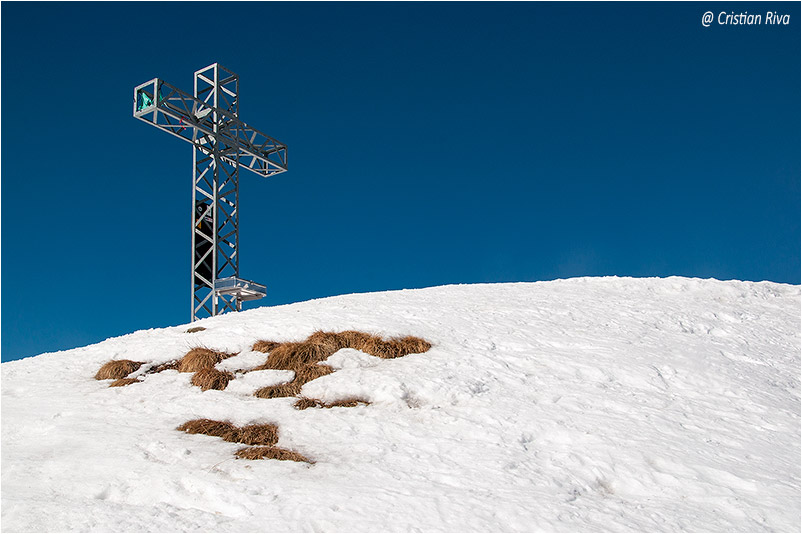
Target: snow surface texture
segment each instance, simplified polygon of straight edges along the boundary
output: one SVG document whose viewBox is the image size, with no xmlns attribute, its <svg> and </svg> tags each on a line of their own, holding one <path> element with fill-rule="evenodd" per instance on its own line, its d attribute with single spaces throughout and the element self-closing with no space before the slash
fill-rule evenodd
<svg viewBox="0 0 802 534">
<path fill-rule="evenodd" d="M 344 296 L 226 315 L 200 321 L 205 332 L 186 334 L 187 325 L 139 332 L 86 347 L 2 364 L 2 529 L 10 531 L 800 531 L 800 286 L 690 279 L 629 279 L 612 277 L 532 283 L 455 286 Z M 350 408 L 295 410 L 293 398 L 261 399 L 251 396 L 257 388 L 291 379 L 289 371 L 259 371 L 236 378 L 224 392 L 191 387 L 189 375 L 171 371 L 148 375 L 142 383 L 114 389 L 92 377 L 106 360 L 123 359 L 160 363 L 181 357 L 189 348 L 200 345 L 242 354 L 217 366 L 228 370 L 258 365 L 265 357 L 249 351 L 256 340 L 300 341 L 316 330 L 356 329 L 383 336 L 416 335 L 434 343 L 431 351 L 386 361 L 346 348 L 327 361 L 339 371 L 304 385 L 303 394 L 330 402 L 349 396 L 365 397 L 373 404 Z M 294 450 L 317 462 L 313 465 L 287 461 L 234 459 L 239 444 L 174 430 L 192 418 L 227 419 L 237 425 L 274 422 L 280 428 L 278 446 Z"/>
</svg>

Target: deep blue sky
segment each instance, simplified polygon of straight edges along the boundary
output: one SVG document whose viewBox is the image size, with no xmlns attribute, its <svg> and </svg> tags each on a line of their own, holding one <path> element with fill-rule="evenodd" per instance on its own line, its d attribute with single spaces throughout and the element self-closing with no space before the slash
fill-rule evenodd
<svg viewBox="0 0 802 534">
<path fill-rule="evenodd" d="M 133 87 L 156 76 L 191 92 L 193 71 L 217 61 L 240 75 L 240 117 L 289 146 L 290 171 L 268 180 L 243 171 L 240 184 L 241 275 L 268 285 L 268 297 L 245 307 L 286 303 L 339 294 L 461 283 L 547 280 L 581 275 L 684 276 L 800 283 L 800 8 L 798 3 L 554 4 L 532 3 L 2 3 L 2 360 L 84 345 L 140 329 L 181 324 L 189 320 L 191 146 L 131 117 Z M 703 12 L 790 13 L 790 26 L 701 26 Z"/>
</svg>

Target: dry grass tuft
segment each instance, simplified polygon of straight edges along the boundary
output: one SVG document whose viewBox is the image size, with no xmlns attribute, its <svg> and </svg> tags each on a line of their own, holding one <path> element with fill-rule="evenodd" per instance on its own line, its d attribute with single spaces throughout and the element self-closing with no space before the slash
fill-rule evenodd
<svg viewBox="0 0 802 534">
<path fill-rule="evenodd" d="M 329 356 L 340 349 L 345 347 L 342 342 L 343 341 L 338 333 L 320 331 L 316 331 L 307 338 L 306 342 L 315 344 L 321 347 L 326 352 L 330 352 Z"/>
<path fill-rule="evenodd" d="M 362 332 L 350 330 L 338 333 L 333 332 L 317 331 L 312 334 L 303 342 L 291 342 L 281 343 L 270 341 L 259 341 L 254 344 L 253 350 L 270 353 L 266 362 L 252 370 L 278 369 L 289 370 L 297 370 L 314 363 L 323 361 L 342 348 L 356 349 L 381 358 L 388 359 L 401 357 L 409 354 L 426 352 L 431 348 L 431 344 L 420 338 L 409 336 L 384 341 L 382 338 Z"/>
<path fill-rule="evenodd" d="M 208 419 L 196 419 L 188 421 L 177 427 L 177 430 L 186 432 L 190 434 L 201 434 L 218 437 L 231 442 L 237 442 L 238 430 L 232 423 L 225 421 L 216 421 Z"/>
<path fill-rule="evenodd" d="M 269 398 L 292 397 L 298 395 L 300 392 L 303 384 L 299 384 L 294 381 L 282 384 L 260 388 L 253 395 L 259 398 Z"/>
<path fill-rule="evenodd" d="M 302 455 L 296 452 L 274 446 L 278 440 L 278 426 L 271 424 L 254 424 L 239 428 L 226 421 L 216 421 L 208 419 L 198 419 L 185 422 L 176 429 L 192 434 L 202 434 L 221 438 L 226 441 L 246 444 L 251 446 L 240 450 L 235 454 L 238 458 L 255 460 L 268 458 L 273 459 L 313 463 Z"/>
<path fill-rule="evenodd" d="M 164 363 L 152 368 L 146 372 L 154 374 L 167 370 L 174 370 L 178 368 L 179 362 L 178 360 L 173 361 Z"/>
<path fill-rule="evenodd" d="M 271 446 L 276 444 L 278 440 L 278 426 L 271 424 L 252 424 L 238 429 L 236 441 L 248 445 Z"/>
<path fill-rule="evenodd" d="M 203 331 L 207 330 L 206 329 L 206 328 L 199 326 L 197 327 L 193 327 L 186 330 L 186 333 L 195 333 Z"/>
<path fill-rule="evenodd" d="M 224 390 L 227 386 L 230 380 L 234 379 L 233 373 L 220 371 L 213 367 L 200 369 L 192 376 L 191 383 L 196 386 L 200 387 L 204 392 L 210 389 L 219 390 Z"/>
<path fill-rule="evenodd" d="M 140 368 L 144 363 L 130 360 L 112 360 L 103 365 L 96 374 L 94 378 L 98 380 L 115 379 L 121 379 Z"/>
<path fill-rule="evenodd" d="M 296 375 L 293 381 L 298 382 L 302 385 L 321 377 L 325 376 L 334 372 L 334 370 L 331 366 L 316 364 L 307 365 L 295 370 Z"/>
<path fill-rule="evenodd" d="M 267 368 L 274 369 L 295 370 L 303 367 L 326 359 L 337 350 L 330 345 L 317 342 L 312 342 L 307 341 L 299 343 L 285 343 L 274 349 L 270 354 L 266 363 Z"/>
<path fill-rule="evenodd" d="M 268 353 L 276 348 L 282 344 L 274 341 L 261 340 L 254 343 L 251 350 L 266 353 Z"/>
<path fill-rule="evenodd" d="M 196 372 L 202 369 L 211 368 L 221 361 L 235 355 L 232 354 L 216 351 L 203 347 L 196 347 L 187 352 L 183 358 L 178 363 L 177 368 L 179 372 Z"/>
<path fill-rule="evenodd" d="M 294 352 L 296 348 L 301 343 L 290 342 L 282 343 L 271 349 L 269 356 L 264 364 L 253 370 L 284 369 L 288 367 L 281 367 L 295 359 Z"/>
<path fill-rule="evenodd" d="M 297 452 L 272 446 L 274 447 L 250 447 L 241 449 L 236 452 L 236 456 L 241 459 L 253 460 L 264 459 L 271 459 L 300 462 L 314 463 L 302 455 Z"/>
<path fill-rule="evenodd" d="M 227 421 L 216 421 L 208 419 L 197 419 L 186 422 L 176 429 L 192 434 L 202 434 L 221 438 L 226 441 L 247 444 L 245 445 L 273 446 L 278 440 L 278 426 L 271 424 L 254 424 L 239 428 Z"/>
<path fill-rule="evenodd" d="M 366 353 L 380 358 L 387 359 L 395 358 L 400 355 L 396 345 L 392 342 L 386 342 L 378 337 L 373 337 L 362 344 L 364 345 L 358 349 Z"/>
<path fill-rule="evenodd" d="M 215 364 L 219 362 L 220 358 L 217 353 L 209 349 L 198 347 L 190 350 L 178 363 L 178 372 L 195 372 L 207 368 L 213 368 Z"/>
<path fill-rule="evenodd" d="M 302 397 L 295 403 L 295 407 L 300 410 L 303 410 L 309 408 L 322 408 L 345 407 L 355 407 L 359 405 L 369 405 L 370 402 L 364 399 L 352 397 L 330 403 L 326 403 L 318 399 Z"/>
<path fill-rule="evenodd" d="M 310 408 L 315 408 L 322 407 L 324 403 L 318 399 L 302 397 L 296 401 L 294 405 L 296 409 L 302 410 Z"/>
<path fill-rule="evenodd" d="M 412 336 L 408 336 L 400 338 L 394 338 L 388 341 L 385 341 L 377 337 L 373 337 L 363 343 L 359 350 L 380 358 L 387 359 L 391 359 L 401 357 L 415 353 L 422 353 L 428 351 L 432 345 L 423 339 Z"/>
<path fill-rule="evenodd" d="M 140 380 L 133 378 L 122 378 L 116 380 L 109 385 L 109 387 L 121 387 L 140 382 Z"/>
<path fill-rule="evenodd" d="M 358 331 L 349 330 L 341 332 L 338 335 L 342 348 L 349 348 L 357 350 L 361 350 L 363 345 L 374 337 L 369 334 Z"/>
<path fill-rule="evenodd" d="M 403 356 L 410 354 L 426 353 L 430 348 L 431 350 L 432 344 L 425 340 L 414 336 L 406 336 L 401 338 L 397 338 L 393 340 L 399 347 L 399 350 Z"/>
<path fill-rule="evenodd" d="M 277 385 L 264 387 L 256 391 L 254 395 L 260 398 L 269 398 L 290 397 L 297 396 L 300 392 L 303 385 L 316 379 L 334 372 L 334 368 L 324 365 L 310 364 L 312 365 L 305 365 L 295 370 L 295 376 L 292 381 Z"/>
<path fill-rule="evenodd" d="M 173 360 L 173 361 L 160 364 L 155 367 L 152 367 L 146 371 L 149 374 L 153 374 L 160 373 L 169 369 L 178 369 L 178 360 Z"/>
<path fill-rule="evenodd" d="M 359 405 L 368 405 L 371 403 L 364 399 L 353 397 L 340 400 L 325 404 L 322 406 L 326 408 L 341 407 L 355 407 Z"/>
</svg>

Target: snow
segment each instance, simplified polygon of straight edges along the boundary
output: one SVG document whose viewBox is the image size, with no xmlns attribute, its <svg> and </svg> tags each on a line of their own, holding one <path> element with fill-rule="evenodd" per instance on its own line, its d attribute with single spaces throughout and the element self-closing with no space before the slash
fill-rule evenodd
<svg viewBox="0 0 802 534">
<path fill-rule="evenodd" d="M 607 277 L 532 283 L 466 285 L 342 296 L 215 317 L 196 323 L 207 330 L 189 335 L 186 325 L 137 332 L 90 346 L 2 364 L 2 529 L 9 531 L 800 531 L 800 286 L 681 278 L 643 279 Z M 327 361 L 338 371 L 304 385 L 303 395 L 330 401 L 358 395 L 372 403 L 351 408 L 295 410 L 292 399 L 258 399 L 254 390 L 290 379 L 289 371 L 259 371 L 238 376 L 225 391 L 202 391 L 190 384 L 190 375 L 171 371 L 145 375 L 142 383 L 114 389 L 92 375 L 110 359 L 130 359 L 156 364 L 176 359 L 196 345 L 240 353 L 217 367 L 231 371 L 259 366 L 265 356 L 249 351 L 255 340 L 300 341 L 316 330 L 358 329 L 382 336 L 416 335 L 434 344 L 426 353 L 386 361 L 346 348 Z M 315 461 L 314 465 L 277 460 L 241 461 L 233 456 L 242 445 L 174 430 L 180 423 L 198 417 L 232 421 L 236 426 L 266 421 L 279 425 L 279 446 L 297 451 Z"/>
</svg>

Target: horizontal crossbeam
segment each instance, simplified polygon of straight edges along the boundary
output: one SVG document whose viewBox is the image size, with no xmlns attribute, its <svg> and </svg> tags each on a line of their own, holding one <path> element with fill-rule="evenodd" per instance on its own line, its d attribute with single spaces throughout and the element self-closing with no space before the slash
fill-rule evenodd
<svg viewBox="0 0 802 534">
<path fill-rule="evenodd" d="M 263 176 L 270 176 L 287 171 L 287 146 L 241 121 L 235 114 L 213 106 L 155 77 L 150 81 L 136 87 L 134 91 L 134 117 L 149 123 L 160 129 L 191 143 L 203 152 L 210 155 L 217 150 L 221 158 L 233 165 L 238 165 Z"/>
</svg>

